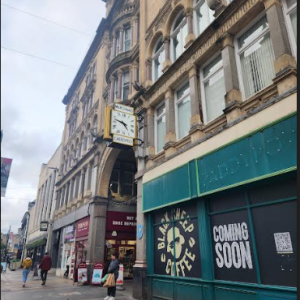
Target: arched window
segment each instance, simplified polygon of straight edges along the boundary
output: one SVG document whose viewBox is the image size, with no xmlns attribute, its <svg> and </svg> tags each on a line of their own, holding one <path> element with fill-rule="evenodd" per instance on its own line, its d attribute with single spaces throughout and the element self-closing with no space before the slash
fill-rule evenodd
<svg viewBox="0 0 300 300">
<path fill-rule="evenodd" d="M 153 63 L 153 80 L 154 82 L 158 80 L 159 77 L 163 74 L 162 70 L 163 66 L 163 62 L 165 61 L 165 49 L 162 37 L 157 41 L 157 42 L 154 48 L 153 57 L 152 59 Z"/>
<path fill-rule="evenodd" d="M 205 0 L 195 0 L 194 3 L 194 14 L 196 33 L 199 36 L 209 25 L 214 19 L 214 11 L 209 8 Z"/>
<path fill-rule="evenodd" d="M 188 34 L 187 21 L 185 16 L 184 15 L 183 10 L 177 17 L 174 22 L 171 32 L 171 47 L 172 51 L 171 53 L 173 61 L 176 61 L 183 52 L 184 52 L 185 48 L 185 38 L 186 38 Z"/>
</svg>

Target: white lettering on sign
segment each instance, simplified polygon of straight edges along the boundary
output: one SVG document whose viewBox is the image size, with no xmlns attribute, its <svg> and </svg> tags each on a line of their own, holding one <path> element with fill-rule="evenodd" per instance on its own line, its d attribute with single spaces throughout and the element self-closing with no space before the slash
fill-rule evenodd
<svg viewBox="0 0 300 300">
<path fill-rule="evenodd" d="M 181 220 L 173 227 L 170 222 L 171 216 L 170 217 L 167 211 L 161 221 L 162 225 L 158 228 L 162 236 L 157 238 L 157 249 L 162 252 L 160 257 L 161 263 L 165 264 L 165 271 L 167 275 L 175 276 L 179 276 L 186 277 L 188 272 L 192 271 L 193 264 L 197 258 L 193 248 L 196 244 L 195 239 L 191 235 L 194 231 L 194 225 L 186 211 L 182 210 L 179 208 L 174 211 L 173 220 Z M 175 272 L 175 264 L 176 266 L 176 275 Z"/>
<path fill-rule="evenodd" d="M 251 250 L 250 244 L 249 237 L 248 227 L 246 223 L 239 223 L 237 224 L 233 224 L 217 226 L 213 227 L 213 237 L 215 242 L 216 263 L 218 268 L 222 268 L 226 267 L 228 269 L 234 268 L 239 269 L 241 268 L 246 269 L 253 269 Z"/>
<path fill-rule="evenodd" d="M 113 221 L 113 225 L 120 226 L 134 226 L 134 227 L 138 224 L 135 222 L 128 222 L 124 221 L 126 222 L 120 221 Z"/>
<path fill-rule="evenodd" d="M 118 104 L 115 104 L 115 110 L 117 110 L 121 112 L 129 113 L 130 114 L 134 114 L 134 109 L 131 107 L 126 106 Z"/>
<path fill-rule="evenodd" d="M 122 144 L 130 146 L 133 146 L 133 139 L 131 138 L 129 138 L 121 136 L 114 134 L 113 138 L 113 142 Z"/>
<path fill-rule="evenodd" d="M 88 221 L 83 222 L 78 224 L 78 228 L 79 230 L 84 229 L 88 227 Z"/>
</svg>

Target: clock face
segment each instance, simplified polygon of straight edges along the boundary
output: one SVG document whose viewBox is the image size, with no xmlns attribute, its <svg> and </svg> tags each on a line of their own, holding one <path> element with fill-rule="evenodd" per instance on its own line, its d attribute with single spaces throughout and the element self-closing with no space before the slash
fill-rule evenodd
<svg viewBox="0 0 300 300">
<path fill-rule="evenodd" d="M 111 132 L 112 134 L 116 134 L 131 138 L 136 138 L 136 116 L 134 115 L 129 114 L 114 110 L 112 110 L 111 127 Z"/>
</svg>

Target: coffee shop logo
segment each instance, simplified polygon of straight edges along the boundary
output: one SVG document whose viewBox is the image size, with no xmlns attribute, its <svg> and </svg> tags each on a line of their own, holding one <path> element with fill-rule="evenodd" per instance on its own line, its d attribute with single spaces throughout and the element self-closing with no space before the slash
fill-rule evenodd
<svg viewBox="0 0 300 300">
<path fill-rule="evenodd" d="M 165 264 L 165 273 L 168 275 L 186 277 L 188 272 L 190 272 L 196 259 L 196 255 L 194 252 L 194 247 L 196 242 L 193 236 L 195 228 L 185 210 L 176 209 L 171 211 L 171 213 L 166 212 L 161 221 L 162 225 L 159 226 L 159 236 L 157 239 L 157 249 L 160 254 L 160 263 Z"/>
</svg>

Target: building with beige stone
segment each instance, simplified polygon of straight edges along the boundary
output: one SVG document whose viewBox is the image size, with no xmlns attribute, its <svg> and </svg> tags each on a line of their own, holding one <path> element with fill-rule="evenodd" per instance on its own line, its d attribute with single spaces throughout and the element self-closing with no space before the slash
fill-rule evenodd
<svg viewBox="0 0 300 300">
<path fill-rule="evenodd" d="M 78 263 L 86 262 L 90 279 L 95 262 L 108 264 L 110 252 L 118 252 L 125 271 L 124 276 L 134 280 L 133 296 L 137 299 L 172 299 L 177 300 L 222 299 L 296 299 L 296 189 L 295 173 L 296 169 L 297 21 L 297 2 L 292 0 L 211 0 L 117 1 L 107 0 L 107 17 L 101 21 L 94 40 L 63 102 L 66 107 L 66 119 L 62 147 L 53 230 L 54 240 L 52 249 L 57 255 L 57 274 L 62 276 L 69 264 L 69 276 L 77 281 Z M 134 107 L 138 120 L 138 145 L 132 148 L 117 146 L 103 139 L 105 107 L 120 103 Z"/>
<path fill-rule="evenodd" d="M 34 206 L 30 205 L 28 208 L 30 216 L 29 223 L 26 227 L 26 242 L 24 255 L 32 256 L 34 267 L 35 267 L 39 264 L 45 253 L 50 251 L 52 243 L 52 228 L 54 219 L 54 215 L 56 203 L 56 184 L 58 177 L 58 170 L 61 157 L 61 145 L 56 150 L 47 164 L 42 164 L 38 184 L 36 201 Z"/>
</svg>

